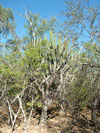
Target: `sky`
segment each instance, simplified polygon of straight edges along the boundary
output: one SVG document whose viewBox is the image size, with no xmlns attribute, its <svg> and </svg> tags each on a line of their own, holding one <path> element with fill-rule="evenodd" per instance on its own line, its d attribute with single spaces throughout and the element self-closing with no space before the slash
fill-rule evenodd
<svg viewBox="0 0 100 133">
<path fill-rule="evenodd" d="M 0 4 L 4 7 L 8 8 L 12 8 L 12 9 L 14 13 L 15 19 L 17 26 L 17 30 L 16 30 L 19 35 L 20 36 L 24 34 L 25 34 L 24 23 L 25 23 L 25 19 L 19 15 L 19 13 L 24 14 L 25 12 L 25 8 L 29 9 L 30 10 L 34 13 L 39 13 L 41 17 L 49 19 L 52 15 L 53 16 L 57 17 L 58 21 L 63 21 L 63 18 L 59 16 L 60 12 L 65 10 L 65 1 L 67 0 L 0 0 Z M 93 6 L 100 5 L 100 0 L 90 0 L 90 2 Z M 83 0 L 85 1 L 87 0 Z"/>
<path fill-rule="evenodd" d="M 25 9 L 28 9 L 34 13 L 39 13 L 41 17 L 49 19 L 50 17 L 54 16 L 58 18 L 60 20 L 61 18 L 59 14 L 61 14 L 59 13 L 65 9 L 65 0 L 0 0 L 0 4 L 4 7 L 8 8 L 12 8 L 13 12 L 14 12 L 15 20 L 17 24 L 17 33 L 20 35 L 25 33 L 24 25 L 25 21 L 25 19 L 19 15 L 19 13 L 23 14 L 25 13 Z"/>
</svg>

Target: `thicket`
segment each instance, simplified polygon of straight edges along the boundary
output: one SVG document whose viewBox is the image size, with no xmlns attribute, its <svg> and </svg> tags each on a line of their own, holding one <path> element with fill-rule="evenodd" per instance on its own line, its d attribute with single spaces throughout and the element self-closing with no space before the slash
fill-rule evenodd
<svg viewBox="0 0 100 133">
<path fill-rule="evenodd" d="M 1 6 L 0 7 L 0 71 L 0 105 L 7 105 L 9 110 L 9 124 L 14 128 L 17 118 L 20 112 L 22 112 L 24 119 L 25 128 L 25 132 L 27 132 L 27 126 L 30 120 L 33 110 L 41 109 L 41 113 L 39 125 L 43 126 L 47 124 L 47 112 L 49 107 L 54 101 L 58 102 L 60 107 L 65 111 L 70 111 L 73 117 L 74 122 L 77 121 L 80 115 L 82 108 L 86 107 L 91 110 L 91 121 L 94 127 L 94 132 L 96 132 L 98 121 L 96 113 L 97 107 L 100 107 L 100 38 L 100 9 L 87 6 L 83 3 L 77 2 L 76 3 L 72 2 L 66 2 L 66 10 L 62 14 L 65 18 L 64 29 L 61 31 L 56 31 L 56 19 L 53 17 L 49 20 L 41 18 L 38 14 L 34 14 L 28 10 L 23 17 L 28 21 L 25 25 L 26 31 L 27 29 L 27 34 L 22 38 L 16 34 L 15 29 L 15 24 L 13 12 L 11 9 L 7 9 Z M 26 111 L 30 112 L 29 113 L 29 117 L 26 117 Z M 46 37 L 47 33 L 50 33 L 49 37 Z M 13 109 L 16 108 L 16 111 Z"/>
</svg>

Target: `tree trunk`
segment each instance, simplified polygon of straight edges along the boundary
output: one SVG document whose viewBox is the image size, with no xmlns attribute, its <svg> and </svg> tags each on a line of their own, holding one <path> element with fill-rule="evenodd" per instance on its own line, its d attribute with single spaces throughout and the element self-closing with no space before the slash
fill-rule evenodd
<svg viewBox="0 0 100 133">
<path fill-rule="evenodd" d="M 42 111 L 39 124 L 41 128 L 42 127 L 46 127 L 47 125 L 47 114 L 48 108 L 51 104 L 52 103 L 52 99 L 50 99 L 49 94 L 49 89 L 48 91 L 49 86 L 46 90 L 42 89 L 43 90 L 42 93 L 43 104 Z"/>
<path fill-rule="evenodd" d="M 47 125 L 47 116 L 48 104 L 48 100 L 46 96 L 45 97 L 43 100 L 43 104 L 41 116 L 40 121 L 40 126 L 42 127 Z"/>
<path fill-rule="evenodd" d="M 95 133 L 97 128 L 97 124 L 96 111 L 97 100 L 96 99 L 94 100 L 93 101 L 91 105 L 91 121 L 93 122 L 94 128 L 94 133 Z"/>
</svg>

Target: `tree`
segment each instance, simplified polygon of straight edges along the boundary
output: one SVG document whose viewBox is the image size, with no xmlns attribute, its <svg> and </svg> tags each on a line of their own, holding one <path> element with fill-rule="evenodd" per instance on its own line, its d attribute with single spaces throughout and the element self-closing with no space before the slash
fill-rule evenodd
<svg viewBox="0 0 100 133">
<path fill-rule="evenodd" d="M 0 66 L 1 70 L 1 79 L 0 80 L 3 81 L 2 76 L 2 69 L 4 73 L 7 73 L 3 70 L 6 68 L 6 71 L 8 67 L 9 66 L 12 66 L 10 65 L 12 64 L 8 63 L 10 61 L 6 61 L 8 60 L 5 61 L 5 60 L 6 56 L 5 58 L 6 44 L 4 43 L 8 40 L 5 40 L 9 38 L 6 38 L 9 36 L 7 35 L 14 33 L 15 26 L 13 12 L 10 8 L 5 8 L 1 6 L 3 5 L 0 5 L 0 36 L 1 40 L 0 45 L 0 62 L 1 62 Z M 3 41 L 2 43 L 2 39 L 4 39 Z M 8 65 L 8 66 L 7 66 L 6 67 L 7 63 Z M 3 65 L 5 64 L 5 66 Z"/>
<path fill-rule="evenodd" d="M 74 81 L 71 85 L 70 93 L 69 98 L 71 100 L 73 96 L 72 106 L 78 106 L 78 107 L 83 105 L 88 106 L 86 104 L 88 103 L 91 107 L 91 117 L 92 121 L 94 124 L 94 133 L 96 130 L 97 121 L 96 118 L 96 109 L 98 102 L 97 102 L 99 98 L 99 82 L 100 78 L 99 74 L 100 68 L 100 59 L 99 61 L 100 53 L 100 44 L 99 37 L 100 29 L 99 25 L 100 21 L 100 8 L 98 7 L 91 7 L 87 4 L 84 2 L 78 1 L 76 2 L 72 1 L 68 2 L 67 0 L 66 5 L 66 11 L 62 13 L 65 17 L 65 29 L 68 31 L 69 35 L 72 39 L 73 40 L 75 40 L 75 45 L 82 49 L 79 58 L 77 65 L 80 66 L 77 68 L 79 68 L 77 72 L 75 77 L 76 77 Z M 77 94 L 78 94 L 77 100 L 76 98 L 75 98 Z M 76 112 L 78 113 L 77 109 Z M 88 83 L 88 87 L 87 85 Z"/>
<path fill-rule="evenodd" d="M 0 5 L 0 36 L 3 37 L 8 37 L 6 36 L 10 33 L 13 33 L 14 31 L 15 26 L 14 21 L 13 11 L 9 8 L 5 8 L 1 6 L 3 5 Z"/>
<path fill-rule="evenodd" d="M 50 34 L 50 41 L 45 37 L 44 39 L 36 41 L 38 42 L 34 44 L 36 45 L 35 46 L 31 44 L 30 43 L 25 53 L 24 62 L 25 60 L 24 64 L 26 64 L 26 68 L 25 68 L 28 72 L 30 79 L 33 79 L 33 82 L 30 82 L 34 89 L 38 90 L 42 99 L 42 105 L 43 103 L 42 110 L 40 121 L 40 125 L 43 126 L 47 124 L 46 122 L 47 120 L 47 115 L 48 105 L 49 107 L 53 99 L 59 100 L 57 99 L 57 95 L 59 95 L 60 96 L 59 101 L 61 97 L 63 99 L 63 93 L 68 91 L 66 90 L 70 83 L 73 79 L 73 74 L 75 70 L 73 68 L 76 64 L 77 54 L 74 50 L 74 47 L 72 43 L 72 47 L 69 41 L 67 40 L 63 40 L 59 34 L 58 39 L 55 34 L 55 37 L 51 31 Z M 72 70 L 72 68 L 73 69 L 73 73 Z"/>
<path fill-rule="evenodd" d="M 1 38 L 0 45 L 0 54 L 1 56 L 5 54 L 6 52 L 5 53 L 6 45 L 6 41 L 10 38 L 11 38 L 12 35 L 15 35 L 15 24 L 14 17 L 12 9 L 8 8 L 1 7 L 3 6 L 1 4 L 0 6 L 0 40 Z"/>
<path fill-rule="evenodd" d="M 100 82 L 100 72 L 99 74 L 100 70 L 100 62 L 99 57 L 100 59 L 100 55 L 99 51 L 100 49 L 99 45 L 95 44 L 92 44 L 92 45 L 88 43 L 87 43 L 84 45 L 86 49 L 87 55 L 84 59 L 87 60 L 87 63 L 85 60 L 85 63 L 81 62 L 83 63 L 81 64 L 83 68 L 86 67 L 88 68 L 88 73 L 90 78 L 90 82 L 91 88 L 90 86 L 91 95 L 88 97 L 91 97 L 91 100 L 88 102 L 90 102 L 91 114 L 91 119 L 94 124 L 94 131 L 96 131 L 97 125 L 97 120 L 96 111 L 99 101 L 100 95 L 99 91 L 100 87 L 99 80 Z"/>
<path fill-rule="evenodd" d="M 81 44 L 82 41 L 83 43 L 89 41 L 93 43 L 94 41 L 98 46 L 99 42 L 99 38 L 100 24 L 99 26 L 100 20 L 100 8 L 98 7 L 90 7 L 89 5 L 89 1 L 87 2 L 88 1 L 83 1 L 83 2 L 79 0 L 79 1 L 76 2 L 72 1 L 66 1 L 66 11 L 63 12 L 63 14 L 65 17 L 65 29 L 68 30 L 69 36 L 72 37 L 73 37 L 74 34 L 74 38 L 78 39 L 78 43 L 79 41 L 81 46 L 82 42 Z"/>
<path fill-rule="evenodd" d="M 54 26 L 56 21 L 55 17 L 53 17 L 49 20 L 41 18 L 39 14 L 33 14 L 33 13 L 28 11 L 27 9 L 24 17 L 26 18 L 27 22 L 27 24 L 25 24 L 25 28 L 27 29 L 28 37 L 29 37 L 32 44 L 35 44 L 35 40 L 38 38 L 40 38 L 44 36 L 44 34 L 51 30 L 54 31 L 55 31 L 55 26 Z"/>
</svg>

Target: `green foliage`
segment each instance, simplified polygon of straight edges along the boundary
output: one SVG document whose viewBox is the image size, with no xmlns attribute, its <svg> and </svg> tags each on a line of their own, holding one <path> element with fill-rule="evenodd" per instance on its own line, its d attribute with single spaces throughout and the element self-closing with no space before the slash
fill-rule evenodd
<svg viewBox="0 0 100 133">
<path fill-rule="evenodd" d="M 82 107 L 86 107 L 89 103 L 89 99 L 91 88 L 89 80 L 85 71 L 85 69 L 82 73 L 82 71 L 76 73 L 75 78 L 75 79 L 71 85 L 70 91 L 70 95 L 68 97 L 70 100 L 70 104 L 71 102 L 74 106 L 75 107 L 81 108 Z"/>
<path fill-rule="evenodd" d="M 44 103 L 45 97 L 53 99 L 62 102 L 62 98 L 66 103 L 66 100 L 71 111 L 77 111 L 73 108 L 77 107 L 80 111 L 80 109 L 89 105 L 90 106 L 94 99 L 99 99 L 96 97 L 100 97 L 99 91 L 100 87 L 100 51 L 99 40 L 92 37 L 85 41 L 82 46 L 77 47 L 77 37 L 67 31 L 68 34 L 64 36 L 60 33 L 54 33 L 55 29 L 55 18 L 53 17 L 49 20 L 43 19 L 37 14 L 33 14 L 27 11 L 25 15 L 28 23 L 24 25 L 27 30 L 27 35 L 23 37 L 23 39 L 16 38 L 12 38 L 7 41 L 5 45 L 4 54 L 0 54 L 0 97 L 4 89 L 5 91 L 4 95 L 11 100 L 15 98 L 19 94 L 23 94 L 22 99 L 25 108 L 31 109 L 32 107 L 37 108 L 42 108 Z M 6 9 L 0 6 L 0 35 L 4 36 L 13 31 L 14 27 L 14 20 L 13 13 L 10 9 Z M 79 24 L 83 24 L 84 20 L 84 13 L 81 7 L 80 3 L 76 3 L 75 9 L 73 8 L 74 4 L 69 2 L 68 11 L 65 15 L 71 18 L 66 28 L 70 29 L 70 26 Z M 45 34 L 50 31 L 50 35 L 49 40 Z M 92 8 L 88 13 L 94 13 Z M 90 28 L 93 29 L 93 24 Z M 80 47 L 83 49 L 79 51 Z"/>
<path fill-rule="evenodd" d="M 1 4 L 0 7 L 0 35 L 4 37 L 7 37 L 5 36 L 11 32 L 13 32 L 14 28 L 15 28 L 14 19 L 13 13 L 12 9 L 8 8 L 1 7 L 3 6 Z"/>
<path fill-rule="evenodd" d="M 28 107 L 29 110 L 31 107 L 38 108 L 42 108 L 42 106 L 43 106 L 41 101 L 40 100 L 39 101 L 40 97 L 38 94 L 33 101 L 34 102 L 27 102 L 26 104 Z"/>
<path fill-rule="evenodd" d="M 27 24 L 25 24 L 25 28 L 27 29 L 27 34 L 29 38 L 31 43 L 34 43 L 34 40 L 38 40 L 37 39 L 42 37 L 42 39 L 44 35 L 50 30 L 55 31 L 55 21 L 56 21 L 55 17 L 53 17 L 49 20 L 45 19 L 42 19 L 39 14 L 33 14 L 32 12 L 26 11 L 26 14 Z"/>
</svg>

